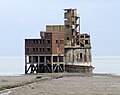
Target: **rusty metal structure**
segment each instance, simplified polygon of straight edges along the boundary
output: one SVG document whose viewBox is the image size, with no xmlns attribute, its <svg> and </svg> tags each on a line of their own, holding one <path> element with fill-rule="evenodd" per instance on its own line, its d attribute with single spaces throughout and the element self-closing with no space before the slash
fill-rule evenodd
<svg viewBox="0 0 120 95">
<path fill-rule="evenodd" d="M 31 73 L 54 72 L 65 72 L 63 71 L 70 72 L 85 72 L 92 73 L 93 67 L 91 63 L 92 62 L 91 47 L 90 39 L 90 35 L 86 34 L 81 34 L 80 31 L 80 18 L 77 14 L 77 9 L 64 9 L 64 25 L 46 25 L 46 31 L 44 32 L 40 32 L 41 36 L 40 34 L 41 38 L 39 39 L 25 39 L 25 73 Z"/>
</svg>

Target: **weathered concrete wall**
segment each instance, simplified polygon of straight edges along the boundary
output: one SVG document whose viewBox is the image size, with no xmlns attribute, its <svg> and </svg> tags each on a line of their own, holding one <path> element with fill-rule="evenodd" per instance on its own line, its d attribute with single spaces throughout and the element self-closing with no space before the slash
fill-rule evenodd
<svg viewBox="0 0 120 95">
<path fill-rule="evenodd" d="M 93 69 L 93 67 L 91 66 L 85 66 L 71 65 L 67 65 L 65 66 L 65 70 L 66 72 L 79 73 L 92 73 Z"/>
<path fill-rule="evenodd" d="M 65 60 L 66 64 L 78 65 L 82 65 L 91 66 L 91 50 L 89 49 L 77 49 L 71 48 L 73 49 L 65 49 Z"/>
<path fill-rule="evenodd" d="M 53 32 L 65 32 L 65 26 L 63 25 L 46 25 L 46 31 Z"/>
</svg>

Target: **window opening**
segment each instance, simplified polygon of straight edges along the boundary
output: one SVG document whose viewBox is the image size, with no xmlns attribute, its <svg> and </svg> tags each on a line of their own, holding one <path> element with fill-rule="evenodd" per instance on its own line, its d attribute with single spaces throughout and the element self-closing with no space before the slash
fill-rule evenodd
<svg viewBox="0 0 120 95">
<path fill-rule="evenodd" d="M 67 39 L 68 40 L 70 40 L 68 36 Z"/>
<path fill-rule="evenodd" d="M 53 56 L 53 62 L 57 62 L 57 56 Z"/>
</svg>

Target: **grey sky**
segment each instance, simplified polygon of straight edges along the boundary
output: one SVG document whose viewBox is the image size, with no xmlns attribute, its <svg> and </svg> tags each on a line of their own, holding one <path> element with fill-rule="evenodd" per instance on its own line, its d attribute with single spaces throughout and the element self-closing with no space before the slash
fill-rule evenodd
<svg viewBox="0 0 120 95">
<path fill-rule="evenodd" d="M 23 56 L 24 54 L 24 39 L 30 37 L 39 37 L 39 31 L 43 30 L 44 32 L 45 28 L 45 24 L 63 24 L 63 10 L 61 9 L 68 8 L 76 8 L 78 9 L 78 13 L 81 18 L 81 33 L 88 33 L 91 35 L 92 45 L 92 51 L 94 56 L 120 56 L 120 49 L 119 51 L 120 45 L 120 36 L 119 38 L 120 32 L 120 0 L 0 0 L 0 56 Z"/>
</svg>

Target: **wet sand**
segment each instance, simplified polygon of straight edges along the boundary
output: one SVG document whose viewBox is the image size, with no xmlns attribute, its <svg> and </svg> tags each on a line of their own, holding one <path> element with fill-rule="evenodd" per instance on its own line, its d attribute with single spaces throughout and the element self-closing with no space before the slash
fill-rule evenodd
<svg viewBox="0 0 120 95">
<path fill-rule="evenodd" d="M 20 85 L 20 86 L 17 87 L 4 90 L 2 90 L 0 95 L 120 95 L 120 76 L 115 76 L 108 74 L 94 74 L 92 77 L 90 74 L 90 76 L 82 74 L 74 74 L 76 73 L 70 74 L 65 74 L 61 73 L 63 74 L 47 74 L 31 75 L 13 76 L 0 76 L 0 86 L 1 88 L 5 86 L 16 85 Z M 23 84 L 21 85 L 19 84 Z"/>
</svg>

